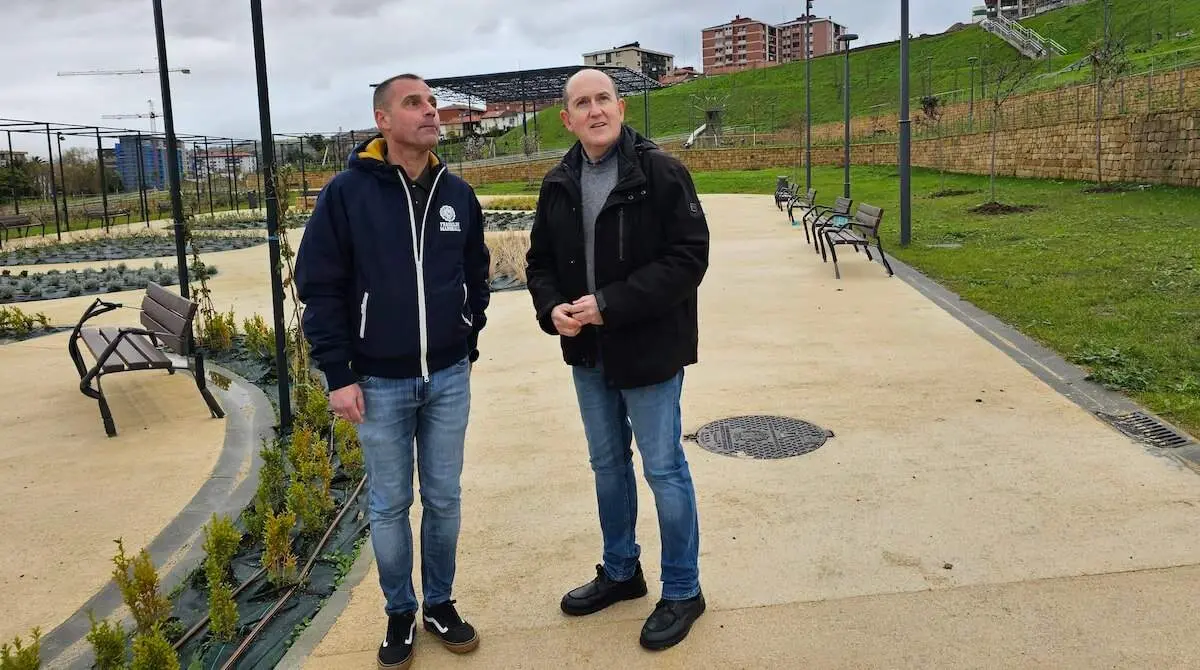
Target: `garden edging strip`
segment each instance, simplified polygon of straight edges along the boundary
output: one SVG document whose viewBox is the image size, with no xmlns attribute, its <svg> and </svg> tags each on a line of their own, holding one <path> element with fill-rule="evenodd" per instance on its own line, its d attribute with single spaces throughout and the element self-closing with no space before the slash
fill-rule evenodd
<svg viewBox="0 0 1200 670">
<path fill-rule="evenodd" d="M 161 592 L 168 593 L 184 580 L 203 557 L 202 530 L 214 513 L 236 515 L 251 502 L 257 487 L 258 470 L 261 463 L 258 453 L 263 440 L 272 440 L 276 421 L 275 410 L 262 390 L 221 366 L 206 361 L 206 368 L 230 380 L 228 389 L 209 382 L 210 388 L 226 411 L 225 444 L 209 477 L 174 519 L 170 521 L 146 547 L 159 571 L 169 566 L 160 583 Z M 59 667 L 84 670 L 91 667 L 92 649 L 85 639 L 90 629 L 89 610 L 98 620 L 110 616 L 124 606 L 120 592 L 111 580 L 74 613 L 42 638 L 41 651 L 46 667 Z"/>
</svg>

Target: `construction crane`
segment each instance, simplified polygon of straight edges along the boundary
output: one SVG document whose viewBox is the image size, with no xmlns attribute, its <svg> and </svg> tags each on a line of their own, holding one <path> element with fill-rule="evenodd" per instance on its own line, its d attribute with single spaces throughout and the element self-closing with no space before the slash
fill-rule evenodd
<svg viewBox="0 0 1200 670">
<path fill-rule="evenodd" d="M 149 110 L 149 114 L 118 114 L 102 115 L 101 119 L 131 119 L 135 118 L 140 119 L 150 118 L 150 124 L 151 134 L 157 134 L 155 120 L 159 116 L 156 112 L 154 107 L 153 100 L 147 100 Z"/>
<path fill-rule="evenodd" d="M 108 75 L 125 75 L 158 74 L 158 67 L 153 68 L 145 68 L 121 70 L 97 70 L 75 71 L 61 71 L 56 74 L 59 76 L 85 76 Z M 178 72 L 184 74 L 191 74 L 190 68 L 170 68 L 167 72 Z"/>
</svg>

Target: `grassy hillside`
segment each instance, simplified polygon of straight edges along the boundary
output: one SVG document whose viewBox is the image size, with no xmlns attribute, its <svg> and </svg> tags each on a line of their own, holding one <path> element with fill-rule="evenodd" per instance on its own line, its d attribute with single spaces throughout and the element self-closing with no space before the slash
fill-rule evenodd
<svg viewBox="0 0 1200 670">
<path fill-rule="evenodd" d="M 727 96 L 725 126 L 751 126 L 761 132 L 803 126 L 805 63 L 792 63 L 764 69 L 711 77 L 654 92 L 650 95 L 651 129 L 653 137 L 689 132 L 702 122 L 702 113 L 694 107 L 706 100 Z M 1111 31 L 1114 38 L 1124 39 L 1135 71 L 1200 60 L 1200 0 L 1111 0 Z M 932 92 L 941 95 L 956 91 L 965 98 L 971 75 L 968 57 L 975 56 L 990 67 L 1022 58 L 1011 46 L 975 25 L 962 30 L 910 41 L 910 87 L 914 102 L 927 90 L 927 75 L 932 68 Z M 1062 70 L 1082 58 L 1091 43 L 1103 36 L 1103 0 L 1094 0 L 1086 4 L 1051 12 L 1027 21 L 1027 25 L 1064 46 L 1070 52 L 1046 63 L 1047 76 L 1032 83 L 1040 89 L 1089 80 L 1088 69 L 1063 74 Z M 900 86 L 899 43 L 863 47 L 851 53 L 852 114 L 896 113 Z M 842 118 L 841 81 L 845 57 L 829 56 L 812 60 L 813 124 L 836 122 Z M 542 111 L 536 120 L 545 148 L 562 148 L 572 142 L 558 118 L 558 107 Z M 644 124 L 642 95 L 627 97 L 626 121 L 640 130 Z M 520 128 L 505 135 L 498 144 L 514 151 L 520 144 Z M 1173 34 L 1194 29 L 1192 37 L 1176 39 Z M 976 67 L 977 86 L 982 74 Z"/>
</svg>

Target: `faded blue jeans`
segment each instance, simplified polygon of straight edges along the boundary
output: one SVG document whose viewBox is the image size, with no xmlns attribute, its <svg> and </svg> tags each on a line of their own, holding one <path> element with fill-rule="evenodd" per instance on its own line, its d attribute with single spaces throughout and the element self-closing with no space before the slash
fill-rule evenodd
<svg viewBox="0 0 1200 670">
<path fill-rule="evenodd" d="M 699 593 L 699 530 L 696 498 L 688 464 L 682 446 L 680 401 L 682 389 L 683 370 L 668 382 L 630 390 L 620 390 L 606 386 L 601 367 L 592 369 L 576 366 L 573 370 L 574 382 L 589 450 L 589 457 L 595 480 L 599 517 L 603 540 L 603 566 L 610 579 L 623 581 L 633 576 L 642 550 L 636 541 L 637 493 L 632 458 L 631 441 L 636 438 L 645 476 L 655 500 L 662 549 L 661 560 L 662 598 L 672 600 L 688 599 Z"/>
<path fill-rule="evenodd" d="M 416 611 L 417 603 L 412 579 L 413 563 L 413 544 L 409 510 L 413 502 L 414 446 L 423 512 L 421 520 L 421 574 L 424 606 L 435 606 L 450 600 L 456 567 L 456 552 L 460 526 L 461 473 L 463 468 L 464 443 L 470 405 L 469 364 L 465 358 L 454 365 L 431 374 L 428 384 L 422 378 L 398 379 L 367 377 L 360 381 L 365 407 L 364 423 L 357 426 L 368 477 L 371 538 L 388 615 Z"/>
</svg>

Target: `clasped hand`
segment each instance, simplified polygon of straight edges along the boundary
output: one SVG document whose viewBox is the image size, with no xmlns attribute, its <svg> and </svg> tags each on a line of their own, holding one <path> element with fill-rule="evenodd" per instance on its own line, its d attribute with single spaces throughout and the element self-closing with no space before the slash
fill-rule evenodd
<svg viewBox="0 0 1200 670">
<path fill-rule="evenodd" d="M 603 320 L 594 295 L 588 295 L 580 298 L 571 303 L 564 303 L 557 306 L 551 312 L 552 321 L 558 333 L 566 337 L 574 337 L 579 333 L 584 325 L 603 325 Z"/>
</svg>

